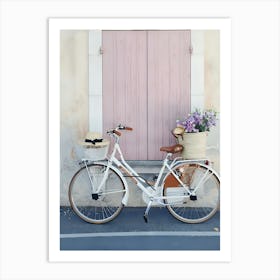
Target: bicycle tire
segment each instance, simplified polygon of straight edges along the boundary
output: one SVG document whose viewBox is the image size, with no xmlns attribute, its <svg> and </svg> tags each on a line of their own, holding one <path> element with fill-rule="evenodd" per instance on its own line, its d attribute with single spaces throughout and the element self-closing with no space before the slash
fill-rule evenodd
<svg viewBox="0 0 280 280">
<path fill-rule="evenodd" d="M 170 171 L 166 176 L 163 183 L 163 194 L 166 198 L 164 201 L 170 213 L 177 219 L 186 223 L 201 223 L 206 221 L 212 217 L 216 213 L 219 208 L 220 198 L 220 179 L 212 169 L 199 163 L 194 163 L 184 162 L 175 166 L 173 170 L 187 187 L 194 190 L 199 181 L 205 174 L 205 179 L 207 179 L 197 190 L 194 196 L 191 197 L 186 189 L 175 179 L 174 175 Z M 176 198 L 175 196 L 180 196 Z"/>
<path fill-rule="evenodd" d="M 124 206 L 122 200 L 126 190 L 122 178 L 111 168 L 109 168 L 107 179 L 100 193 L 92 195 L 91 185 L 87 169 L 89 170 L 89 174 L 97 187 L 102 179 L 107 166 L 102 164 L 92 163 L 79 169 L 74 175 L 71 180 L 69 187 L 68 195 L 71 206 L 73 210 L 80 218 L 89 223 L 97 224 L 101 224 L 109 222 L 118 216 Z"/>
</svg>

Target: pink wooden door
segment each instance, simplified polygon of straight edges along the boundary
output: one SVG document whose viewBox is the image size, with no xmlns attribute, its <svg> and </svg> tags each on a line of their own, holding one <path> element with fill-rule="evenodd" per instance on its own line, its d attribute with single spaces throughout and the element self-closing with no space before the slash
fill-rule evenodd
<svg viewBox="0 0 280 280">
<path fill-rule="evenodd" d="M 190 31 L 103 31 L 102 37 L 104 50 L 103 59 L 103 124 L 104 130 L 115 126 L 119 123 L 123 123 L 134 128 L 134 132 L 124 132 L 121 138 L 121 143 L 126 159 L 137 160 L 154 160 L 161 159 L 165 154 L 159 151 L 160 146 L 174 144 L 175 140 L 170 132 L 175 125 L 177 119 L 184 117 L 189 113 L 190 105 L 190 56 L 189 52 L 190 38 Z"/>
<path fill-rule="evenodd" d="M 163 159 L 164 153 L 159 152 L 159 147 L 171 145 L 176 143 L 175 139 L 170 132 L 176 126 L 176 120 L 187 116 L 190 110 L 190 55 L 189 51 L 190 39 L 190 31 L 148 31 L 148 101 L 147 105 L 148 109 L 148 160 Z"/>
<path fill-rule="evenodd" d="M 114 128 L 120 123 L 134 128 L 133 132 L 123 132 L 121 138 L 121 145 L 125 158 L 131 160 L 147 160 L 147 145 L 147 44 L 146 42 L 147 36 L 145 31 L 103 31 L 102 36 L 104 53 L 103 56 L 103 72 L 102 76 L 103 82 L 103 124 L 104 132 L 109 128 Z"/>
</svg>

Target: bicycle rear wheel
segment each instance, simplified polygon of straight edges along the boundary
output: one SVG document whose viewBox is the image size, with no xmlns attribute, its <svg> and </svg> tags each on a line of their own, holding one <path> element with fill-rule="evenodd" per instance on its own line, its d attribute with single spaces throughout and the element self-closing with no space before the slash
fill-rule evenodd
<svg viewBox="0 0 280 280">
<path fill-rule="evenodd" d="M 170 213 L 177 219 L 186 223 L 201 223 L 211 218 L 217 211 L 219 207 L 220 191 L 220 182 L 218 176 L 209 168 L 198 163 L 181 163 L 173 168 L 173 172 L 178 175 L 181 181 L 186 184 L 187 188 L 194 193 L 191 196 L 188 191 L 175 179 L 174 175 L 170 171 L 166 176 L 164 182 L 164 188 L 163 193 L 166 197 L 165 202 Z"/>
<path fill-rule="evenodd" d="M 92 190 L 90 177 L 96 189 L 100 185 L 101 181 L 104 177 L 107 166 L 100 164 L 90 164 L 86 167 L 82 167 L 73 177 L 70 183 L 68 194 L 70 203 L 74 211 L 80 218 L 89 223 L 100 224 L 108 222 L 114 219 L 119 214 L 123 207 L 122 200 L 125 193 L 125 187 L 121 178 L 113 169 L 109 168 L 107 178 L 100 192 L 96 193 Z"/>
</svg>

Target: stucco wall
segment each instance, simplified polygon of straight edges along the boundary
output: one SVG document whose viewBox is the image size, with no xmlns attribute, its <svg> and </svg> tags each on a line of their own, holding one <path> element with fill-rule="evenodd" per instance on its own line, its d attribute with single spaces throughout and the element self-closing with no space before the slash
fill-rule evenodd
<svg viewBox="0 0 280 280">
<path fill-rule="evenodd" d="M 204 97 L 204 109 L 213 109 L 218 112 L 220 112 L 220 34 L 218 30 L 205 30 L 204 33 Z M 208 136 L 208 146 L 213 147 L 212 149 L 208 150 L 208 155 L 214 163 L 214 167 L 219 173 L 220 167 L 220 157 L 219 153 L 220 141 L 220 126 L 218 120 L 217 126 L 212 128 Z"/>
<path fill-rule="evenodd" d="M 214 109 L 219 112 L 220 108 L 220 57 L 219 30 L 208 30 L 204 32 L 204 40 L 205 44 L 204 55 L 205 53 L 204 60 L 204 72 L 205 94 L 205 109 Z"/>
<path fill-rule="evenodd" d="M 61 31 L 60 38 L 61 55 L 60 60 L 61 64 L 60 75 L 60 131 L 61 135 L 60 142 L 61 186 L 61 201 L 63 205 L 68 204 L 68 200 L 67 195 L 69 182 L 74 173 L 78 168 L 77 162 L 81 156 L 81 149 L 78 144 L 79 139 L 83 139 L 88 130 L 88 31 L 70 31 Z"/>
<path fill-rule="evenodd" d="M 191 42 L 193 49 L 191 59 L 191 110 L 200 109 L 202 110 L 207 109 L 212 109 L 218 112 L 220 111 L 220 45 L 219 30 L 191 30 Z M 208 150 L 207 151 L 207 156 L 214 163 L 214 167 L 219 173 L 220 167 L 219 146 L 220 138 L 220 133 L 219 120 L 217 126 L 212 128 L 208 134 L 207 141 Z"/>
</svg>

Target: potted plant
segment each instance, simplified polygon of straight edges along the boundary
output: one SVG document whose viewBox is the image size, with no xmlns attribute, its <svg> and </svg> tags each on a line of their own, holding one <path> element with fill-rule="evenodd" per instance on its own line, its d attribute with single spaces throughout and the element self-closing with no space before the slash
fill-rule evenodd
<svg viewBox="0 0 280 280">
<path fill-rule="evenodd" d="M 188 115 L 188 117 L 183 120 L 176 120 L 177 126 L 173 131 L 173 133 L 178 139 L 179 144 L 183 145 L 184 149 L 182 153 L 182 157 L 188 159 L 192 159 L 205 158 L 206 154 L 206 145 L 207 135 L 211 127 L 215 126 L 217 121 L 217 113 L 213 110 L 206 110 L 202 111 L 197 109 L 195 111 Z"/>
</svg>

